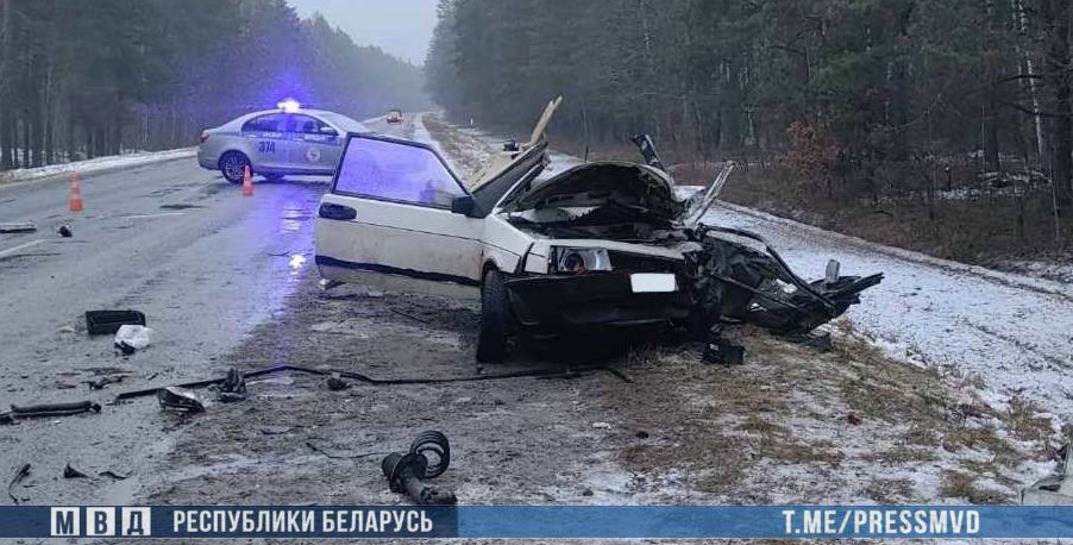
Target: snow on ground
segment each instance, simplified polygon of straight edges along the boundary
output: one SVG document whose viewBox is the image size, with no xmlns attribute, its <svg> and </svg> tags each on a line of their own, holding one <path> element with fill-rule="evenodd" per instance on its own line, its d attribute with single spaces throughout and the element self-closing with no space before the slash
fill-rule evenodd
<svg viewBox="0 0 1073 545">
<path fill-rule="evenodd" d="M 0 172 L 0 184 L 36 180 L 74 173 L 83 175 L 101 171 L 139 166 L 164 161 L 193 157 L 196 153 L 196 148 L 183 148 L 179 149 L 151 152 L 141 151 L 114 156 L 105 156 L 92 159 L 25 169 L 19 169 Z"/>
<path fill-rule="evenodd" d="M 1004 406 L 1010 397 L 1018 396 L 1034 401 L 1063 421 L 1073 421 L 1073 383 L 1066 380 L 1073 367 L 1073 286 L 939 259 L 918 253 L 872 243 L 721 201 L 703 218 L 710 223 L 750 230 L 765 236 L 797 272 L 807 279 L 822 277 L 828 258 L 840 260 L 843 274 L 885 273 L 884 282 L 862 294 L 862 302 L 845 315 L 853 330 L 864 335 L 888 355 L 909 362 L 956 370 L 962 374 L 981 377 L 994 405 Z M 543 176 L 553 174 L 580 162 L 579 158 L 551 151 L 551 163 Z M 505 139 L 472 129 L 458 129 L 460 133 L 486 143 L 492 150 Z"/>
</svg>

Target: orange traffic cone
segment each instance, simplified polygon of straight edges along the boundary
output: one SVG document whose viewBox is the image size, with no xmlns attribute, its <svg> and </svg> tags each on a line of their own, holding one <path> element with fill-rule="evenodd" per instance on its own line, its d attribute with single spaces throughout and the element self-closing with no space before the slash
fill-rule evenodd
<svg viewBox="0 0 1073 545">
<path fill-rule="evenodd" d="M 248 164 L 244 169 L 244 173 L 242 191 L 242 196 L 254 196 L 254 191 L 252 183 L 250 166 L 249 168 Z"/>
<path fill-rule="evenodd" d="M 83 210 L 83 200 L 81 195 L 80 180 L 79 174 L 75 173 L 71 175 L 69 183 L 69 210 L 72 212 L 79 212 Z"/>
</svg>

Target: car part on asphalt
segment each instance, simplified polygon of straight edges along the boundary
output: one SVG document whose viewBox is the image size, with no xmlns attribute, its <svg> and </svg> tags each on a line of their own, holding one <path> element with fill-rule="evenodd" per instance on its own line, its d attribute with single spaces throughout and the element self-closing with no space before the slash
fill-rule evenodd
<svg viewBox="0 0 1073 545">
<path fill-rule="evenodd" d="M 334 374 L 326 380 L 326 384 L 327 388 L 331 391 L 341 391 L 350 388 L 351 384 L 343 379 L 337 374 Z"/>
<path fill-rule="evenodd" d="M 130 474 L 124 475 L 115 472 L 111 470 L 106 470 L 98 473 L 99 476 L 103 476 L 111 478 L 115 480 L 125 480 L 130 477 Z"/>
<path fill-rule="evenodd" d="M 105 334 L 113 334 L 117 333 L 120 327 L 127 324 L 136 325 L 146 325 L 146 316 L 141 312 L 133 310 L 97 310 L 95 311 L 86 311 L 85 314 L 88 334 L 92 335 Z"/>
<path fill-rule="evenodd" d="M 122 382 L 128 375 L 115 375 L 111 376 L 106 376 L 94 381 L 82 381 L 89 386 L 90 390 L 100 390 L 110 384 Z"/>
<path fill-rule="evenodd" d="M 225 403 L 243 401 L 246 399 L 247 388 L 244 376 L 235 368 L 231 368 L 223 381 L 220 385 L 217 395 L 218 400 Z"/>
<path fill-rule="evenodd" d="M 453 492 L 441 490 L 427 481 L 444 473 L 449 466 L 450 458 L 449 442 L 443 433 L 436 431 L 424 431 L 416 437 L 407 453 L 393 452 L 382 460 L 381 467 L 392 491 L 398 493 L 406 493 L 419 505 L 452 505 L 458 502 Z"/>
<path fill-rule="evenodd" d="M 575 378 L 584 372 L 604 371 L 627 383 L 634 381 L 620 370 L 605 366 L 593 366 L 573 368 L 564 370 L 556 369 L 532 369 L 507 373 L 440 378 L 426 378 L 378 379 L 356 372 L 331 369 L 318 369 L 289 365 L 282 365 L 244 373 L 243 377 L 247 379 L 286 371 L 290 371 L 322 376 L 338 375 L 340 377 L 374 385 L 440 384 L 448 383 L 469 382 L 533 377 L 550 378 Z M 116 403 L 131 399 L 153 395 L 158 395 L 162 388 L 150 388 L 146 389 L 124 392 L 117 395 L 115 399 Z M 218 378 L 180 384 L 173 387 L 183 389 L 200 388 L 222 383 L 226 378 Z"/>
<path fill-rule="evenodd" d="M 59 227 L 58 230 L 59 235 L 64 238 L 69 238 L 73 236 L 73 232 L 69 224 L 64 224 Z"/>
<path fill-rule="evenodd" d="M 90 476 L 74 468 L 68 463 L 64 469 L 63 476 L 65 479 L 76 478 L 88 478 Z"/>
<path fill-rule="evenodd" d="M 169 410 L 174 410 L 189 413 L 204 412 L 204 405 L 192 391 L 178 387 L 167 387 L 162 389 L 156 390 L 158 401 L 162 409 Z"/>
<path fill-rule="evenodd" d="M 153 330 L 143 325 L 138 325 L 124 324 L 119 327 L 116 333 L 114 341 L 114 346 L 120 350 L 122 354 L 128 356 L 139 350 L 143 349 L 149 346 Z"/>
<path fill-rule="evenodd" d="M 102 407 L 97 403 L 89 401 L 78 402 L 34 405 L 24 406 L 11 405 L 11 410 L 9 414 L 16 419 L 24 418 L 66 416 L 90 412 L 99 413 Z"/>
<path fill-rule="evenodd" d="M 0 223 L 0 233 L 12 233 L 33 232 L 37 230 L 35 224 L 31 222 L 15 222 L 11 223 Z"/>
<path fill-rule="evenodd" d="M 22 481 L 25 477 L 29 475 L 31 468 L 31 463 L 26 463 L 19 469 L 9 483 L 8 488 L 8 495 L 16 505 L 25 501 L 29 501 L 30 497 L 22 498 L 15 496 L 13 490 L 14 486 Z"/>
</svg>

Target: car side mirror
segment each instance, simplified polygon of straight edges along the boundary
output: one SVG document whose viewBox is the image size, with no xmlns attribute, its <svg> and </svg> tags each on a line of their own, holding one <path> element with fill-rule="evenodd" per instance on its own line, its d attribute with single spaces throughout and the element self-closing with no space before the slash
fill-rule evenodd
<svg viewBox="0 0 1073 545">
<path fill-rule="evenodd" d="M 451 212 L 453 213 L 462 214 L 472 218 L 476 208 L 475 201 L 471 195 L 465 195 L 454 198 L 451 203 Z"/>
<path fill-rule="evenodd" d="M 327 126 L 323 126 L 319 128 L 319 133 L 323 135 L 337 136 L 338 132 L 334 128 Z"/>
</svg>

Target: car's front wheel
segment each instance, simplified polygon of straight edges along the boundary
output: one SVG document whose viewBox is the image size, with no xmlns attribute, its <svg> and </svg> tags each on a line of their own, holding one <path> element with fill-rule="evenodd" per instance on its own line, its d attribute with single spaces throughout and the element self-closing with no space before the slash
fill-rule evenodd
<svg viewBox="0 0 1073 545">
<path fill-rule="evenodd" d="M 224 153 L 220 160 L 220 168 L 221 172 L 227 181 L 234 184 L 242 183 L 246 167 L 250 166 L 250 161 L 243 153 L 235 151 Z"/>
<path fill-rule="evenodd" d="M 484 363 L 498 363 L 503 361 L 506 355 L 508 336 L 512 328 L 513 318 L 510 308 L 506 288 L 504 284 L 502 274 L 496 270 L 489 270 L 484 275 L 481 287 L 481 312 L 476 357 L 477 361 Z"/>
</svg>

